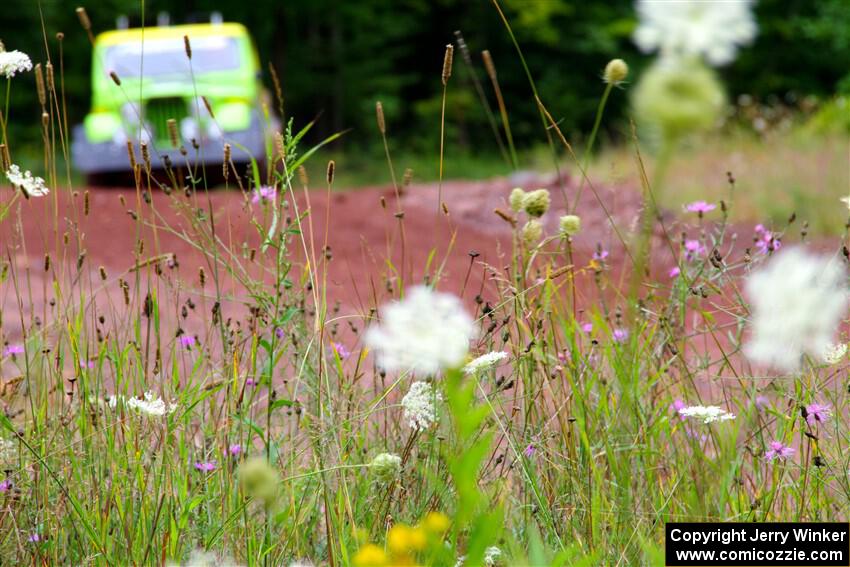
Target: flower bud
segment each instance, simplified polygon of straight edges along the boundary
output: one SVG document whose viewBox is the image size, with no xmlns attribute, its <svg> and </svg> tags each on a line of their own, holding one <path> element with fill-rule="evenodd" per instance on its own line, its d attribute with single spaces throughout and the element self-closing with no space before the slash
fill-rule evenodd
<svg viewBox="0 0 850 567">
<path fill-rule="evenodd" d="M 239 466 L 237 474 L 240 484 L 245 495 L 252 497 L 264 503 L 267 508 L 272 507 L 278 499 L 280 478 L 277 470 L 273 467 L 264 458 L 256 457 L 246 461 Z"/>
<path fill-rule="evenodd" d="M 637 117 L 649 125 L 657 127 L 666 138 L 673 139 L 710 128 L 715 125 L 725 105 L 725 96 L 721 85 L 715 73 L 696 60 L 664 61 L 657 63 L 642 75 L 641 79 L 635 90 L 633 103 Z"/>
<path fill-rule="evenodd" d="M 542 239 L 543 231 L 543 225 L 538 219 L 532 219 L 525 224 L 522 230 L 522 237 L 526 244 L 530 246 L 534 246 Z"/>
<path fill-rule="evenodd" d="M 606 66 L 603 75 L 603 79 L 606 84 L 618 85 L 624 81 L 628 74 L 629 70 L 627 63 L 623 60 L 618 58 L 610 61 Z"/>
<path fill-rule="evenodd" d="M 538 218 L 545 214 L 548 210 L 550 205 L 550 198 L 548 190 L 544 189 L 538 189 L 527 194 L 524 200 L 524 208 L 526 213 L 532 217 Z"/>
<path fill-rule="evenodd" d="M 581 220 L 579 216 L 573 215 L 566 215 L 559 218 L 559 227 L 562 234 L 566 236 L 575 236 L 581 229 Z"/>
<path fill-rule="evenodd" d="M 512 210 L 517 213 L 523 210 L 524 206 L 524 202 L 526 195 L 525 191 L 517 186 L 511 192 L 509 198 L 509 203 Z"/>
<path fill-rule="evenodd" d="M 370 464 L 370 469 L 377 479 L 383 482 L 389 482 L 397 477 L 401 469 L 401 458 L 397 455 L 386 453 L 381 453 L 374 458 Z"/>
</svg>

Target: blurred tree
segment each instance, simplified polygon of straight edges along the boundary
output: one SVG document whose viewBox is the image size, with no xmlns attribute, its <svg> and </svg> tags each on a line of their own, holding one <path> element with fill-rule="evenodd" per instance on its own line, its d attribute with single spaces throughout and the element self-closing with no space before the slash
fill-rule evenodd
<svg viewBox="0 0 850 567">
<path fill-rule="evenodd" d="M 125 13 L 133 24 L 155 25 L 158 11 L 170 10 L 173 23 L 196 20 L 218 10 L 226 20 L 242 22 L 252 31 L 264 62 L 277 68 L 284 87 L 286 113 L 303 122 L 321 114 L 316 137 L 347 128 L 355 129 L 345 144 L 360 151 L 376 150 L 379 140 L 375 127 L 374 102 L 383 101 L 392 142 L 426 152 L 436 147 L 442 61 L 445 45 L 454 41 L 454 30 L 462 30 L 491 106 L 496 103 L 479 54 L 487 48 L 493 55 L 517 144 L 524 147 L 545 140 L 531 90 L 515 50 L 491 0 L 305 0 L 234 2 L 219 0 L 98 0 L 87 5 L 96 32 L 114 28 L 116 17 Z M 629 38 L 635 25 L 633 0 L 588 1 L 584 0 L 501 0 L 543 99 L 565 133 L 574 137 L 589 130 L 602 88 L 600 76 L 607 61 L 616 56 L 628 60 L 635 77 L 650 59 L 638 53 Z M 850 15 L 845 0 L 760 0 L 756 6 L 760 29 L 755 45 L 742 49 L 739 60 L 721 72 L 732 97 L 744 92 L 761 99 L 809 94 L 828 96 L 838 88 L 850 91 Z M 65 90 L 71 122 L 80 122 L 88 107 L 90 47 L 73 11 L 76 5 L 63 0 L 6 0 L 0 15 L 0 38 L 8 48 L 24 50 L 37 62 L 46 60 L 48 51 L 58 70 L 59 46 L 55 33 L 64 31 L 63 58 Z M 451 146 L 477 152 L 499 151 L 465 64 L 457 57 L 450 85 L 449 133 Z M 14 81 L 11 126 L 16 141 L 38 143 L 39 110 L 32 73 Z M 609 109 L 608 134 L 618 136 L 629 97 L 613 96 Z"/>
</svg>

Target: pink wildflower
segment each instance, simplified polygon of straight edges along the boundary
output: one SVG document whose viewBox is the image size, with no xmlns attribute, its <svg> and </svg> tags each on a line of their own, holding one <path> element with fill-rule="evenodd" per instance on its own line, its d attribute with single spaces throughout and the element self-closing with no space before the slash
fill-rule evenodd
<svg viewBox="0 0 850 567">
<path fill-rule="evenodd" d="M 823 405 L 816 403 L 812 403 L 805 407 L 804 415 L 807 422 L 810 426 L 814 426 L 817 423 L 825 423 L 829 418 L 831 414 L 831 409 L 829 405 Z"/>
<path fill-rule="evenodd" d="M 697 213 L 701 216 L 705 213 L 712 211 L 716 208 L 716 205 L 701 200 L 690 203 L 684 207 L 689 212 L 693 212 Z"/>
<path fill-rule="evenodd" d="M 770 443 L 770 449 L 767 450 L 764 456 L 765 460 L 770 461 L 775 459 L 780 460 L 786 460 L 794 454 L 795 450 L 791 447 L 783 445 L 780 441 L 774 441 Z"/>
<path fill-rule="evenodd" d="M 276 192 L 274 187 L 270 186 L 262 186 L 255 190 L 252 199 L 252 203 L 256 204 L 261 201 L 265 202 L 270 201 L 274 198 Z"/>
<path fill-rule="evenodd" d="M 215 470 L 217 465 L 215 461 L 209 461 L 207 462 L 198 462 L 194 463 L 194 468 L 202 472 L 211 472 Z"/>
</svg>

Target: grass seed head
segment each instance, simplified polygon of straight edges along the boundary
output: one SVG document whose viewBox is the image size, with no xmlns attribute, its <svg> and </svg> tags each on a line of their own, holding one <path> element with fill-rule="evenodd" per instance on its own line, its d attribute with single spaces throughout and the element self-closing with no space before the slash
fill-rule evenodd
<svg viewBox="0 0 850 567">
<path fill-rule="evenodd" d="M 40 105 L 43 107 L 46 105 L 46 93 L 44 77 L 43 71 L 41 63 L 37 63 L 34 68 L 35 77 L 36 83 L 37 93 Z"/>
<path fill-rule="evenodd" d="M 85 8 L 83 7 L 79 7 L 75 10 L 81 25 L 85 31 L 91 31 L 91 22 Z"/>
<path fill-rule="evenodd" d="M 177 121 L 173 118 L 169 118 L 166 122 L 169 137 L 172 147 L 177 148 L 179 145 L 179 135 L 177 127 Z"/>
<path fill-rule="evenodd" d="M 442 73 L 441 77 L 443 86 L 446 86 L 450 77 L 452 72 L 453 56 L 453 51 L 454 49 L 452 44 L 447 44 L 444 59 Z"/>
<path fill-rule="evenodd" d="M 376 115 L 377 123 L 379 130 L 382 135 L 386 134 L 386 127 L 384 113 L 382 104 L 379 100 L 376 103 Z"/>
</svg>

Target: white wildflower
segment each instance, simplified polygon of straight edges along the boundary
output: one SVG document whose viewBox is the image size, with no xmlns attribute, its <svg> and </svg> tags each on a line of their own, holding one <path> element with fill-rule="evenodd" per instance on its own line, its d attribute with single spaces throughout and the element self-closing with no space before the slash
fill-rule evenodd
<svg viewBox="0 0 850 567">
<path fill-rule="evenodd" d="M 810 254 L 801 247 L 781 251 L 769 260 L 767 265 L 753 272 L 746 281 L 745 289 L 752 303 L 752 336 L 745 348 L 746 355 L 754 362 L 771 366 L 789 373 L 799 368 L 801 355 L 806 354 L 819 359 L 830 344 L 847 307 L 846 272 L 837 260 Z"/>
<path fill-rule="evenodd" d="M 22 52 L 16 50 L 10 51 L 5 51 L 0 47 L 0 75 L 4 76 L 8 79 L 14 77 L 16 73 L 21 72 L 32 70 L 32 63 L 28 55 Z"/>
<path fill-rule="evenodd" d="M 637 0 L 637 7 L 639 23 L 634 35 L 635 44 L 644 52 L 660 51 L 662 56 L 670 57 L 693 56 L 703 57 L 711 65 L 724 65 L 734 60 L 738 47 L 752 42 L 756 35 L 757 25 L 752 13 L 753 0 L 738 0 L 730 2 L 723 0 Z"/>
<path fill-rule="evenodd" d="M 229 557 L 221 555 L 213 551 L 208 551 L 200 549 L 195 549 L 190 554 L 186 562 L 179 564 L 171 563 L 167 563 L 168 567 L 197 567 L 237 567 L 240 565 L 235 560 Z"/>
<path fill-rule="evenodd" d="M 403 409 L 403 416 L 411 428 L 416 429 L 429 429 L 437 420 L 436 402 L 442 401 L 441 395 L 434 391 L 430 383 L 421 381 L 417 381 L 410 385 L 409 391 L 403 398 L 401 402 Z"/>
<path fill-rule="evenodd" d="M 491 567 L 497 565 L 501 562 L 503 554 L 499 548 L 495 546 L 491 546 L 485 549 L 483 560 L 484 565 Z"/>
<path fill-rule="evenodd" d="M 717 406 L 689 406 L 679 409 L 679 414 L 684 417 L 689 417 L 701 420 L 706 424 L 718 421 L 734 420 L 736 416 Z"/>
<path fill-rule="evenodd" d="M 493 351 L 478 357 L 466 364 L 463 370 L 465 374 L 470 375 L 478 374 L 500 364 L 508 358 L 508 353 L 501 351 Z"/>
<path fill-rule="evenodd" d="M 410 289 L 404 299 L 383 307 L 381 322 L 368 330 L 365 336 L 366 344 L 377 352 L 379 364 L 387 370 L 395 370 L 419 372 L 428 375 L 433 375 L 441 369 L 457 367 L 462 364 L 468 351 L 470 339 L 475 335 L 475 326 L 472 318 L 466 312 L 458 297 L 433 291 L 427 287 L 419 286 Z"/>
<path fill-rule="evenodd" d="M 34 177 L 29 170 L 22 173 L 18 165 L 12 164 L 6 172 L 6 176 L 13 185 L 20 188 L 28 195 L 34 197 L 40 197 L 49 193 L 49 189 L 45 185 L 45 181 L 40 177 Z"/>
<path fill-rule="evenodd" d="M 130 408 L 144 414 L 152 416 L 163 416 L 173 411 L 176 407 L 167 403 L 160 398 L 155 396 L 151 391 L 144 394 L 144 399 L 132 398 L 126 401 L 126 405 Z"/>
<path fill-rule="evenodd" d="M 314 564 L 308 560 L 296 560 L 288 565 L 288 567 L 314 567 Z"/>
<path fill-rule="evenodd" d="M 844 342 L 839 344 L 831 344 L 827 345 L 822 353 L 822 358 L 825 363 L 832 365 L 839 363 L 846 357 L 848 350 L 848 345 Z"/>
<path fill-rule="evenodd" d="M 502 562 L 503 553 L 498 547 L 494 546 L 486 547 L 482 560 L 484 565 L 491 567 L 498 565 Z M 463 567 L 466 562 L 466 555 L 460 555 L 457 560 L 454 567 Z"/>
<path fill-rule="evenodd" d="M 16 453 L 16 444 L 14 441 L 0 437 L 0 463 L 5 463 L 11 461 L 15 457 Z"/>
</svg>

